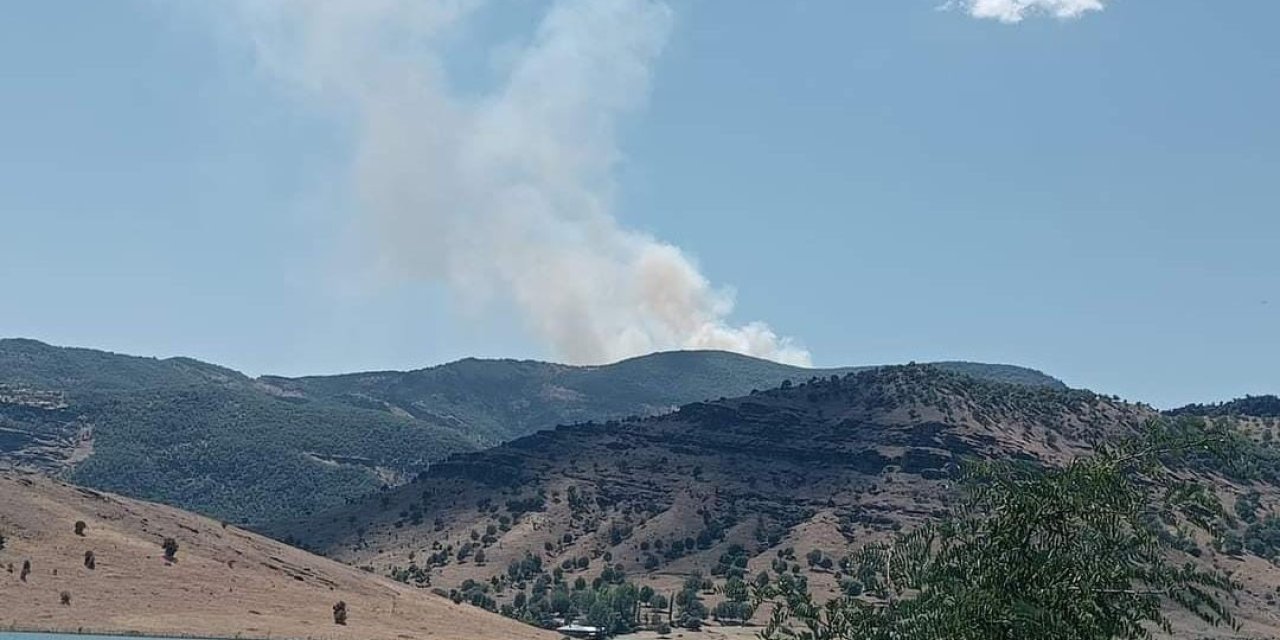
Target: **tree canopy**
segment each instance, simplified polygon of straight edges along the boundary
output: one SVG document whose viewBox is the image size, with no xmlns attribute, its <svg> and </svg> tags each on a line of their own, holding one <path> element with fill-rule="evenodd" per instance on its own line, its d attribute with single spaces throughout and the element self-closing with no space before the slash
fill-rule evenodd
<svg viewBox="0 0 1280 640">
<path fill-rule="evenodd" d="M 1155 421 L 1138 437 L 1099 447 L 1096 452 L 1060 467 L 1047 468 L 1008 462 L 977 462 L 966 465 L 961 499 L 948 517 L 855 551 L 845 563 L 864 588 L 823 603 L 816 602 L 802 578 L 785 573 L 755 591 L 756 600 L 776 605 L 763 638 L 785 640 L 1038 640 L 1098 640 L 1150 638 L 1155 630 L 1172 631 L 1167 608 L 1179 607 L 1212 624 L 1235 624 L 1226 603 L 1237 586 L 1225 575 L 1195 563 L 1174 544 L 1190 527 L 1212 532 L 1226 515 L 1216 497 L 1195 482 L 1194 475 L 1169 463 L 1180 453 L 1215 450 L 1221 439 L 1203 428 Z"/>
</svg>

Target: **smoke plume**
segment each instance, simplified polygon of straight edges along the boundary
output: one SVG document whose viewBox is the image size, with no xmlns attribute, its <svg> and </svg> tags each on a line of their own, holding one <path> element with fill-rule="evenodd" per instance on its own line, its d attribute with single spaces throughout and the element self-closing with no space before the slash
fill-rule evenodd
<svg viewBox="0 0 1280 640">
<path fill-rule="evenodd" d="M 467 302 L 501 301 L 513 305 L 559 357 L 575 363 L 598 363 L 663 349 L 724 349 L 790 363 L 809 364 L 808 353 L 760 322 L 736 326 L 727 321 L 734 304 L 732 292 L 714 287 L 679 248 L 620 225 L 613 211 L 614 171 L 620 159 L 615 130 L 620 118 L 644 105 L 652 68 L 668 36 L 673 17 L 669 7 L 655 0 L 555 0 L 523 47 L 497 47 L 506 63 L 492 88 L 463 90 L 449 72 L 444 49 L 456 45 L 480 0 L 270 0 L 243 0 L 237 13 L 238 29 L 250 37 L 262 70 L 351 117 L 357 139 L 353 172 L 365 219 L 376 228 L 387 266 L 410 277 L 444 281 Z"/>
<path fill-rule="evenodd" d="M 1030 16 L 1038 14 L 1050 15 L 1060 19 L 1078 18 L 1090 11 L 1100 11 L 1104 9 L 1104 0 L 952 0 L 943 6 L 950 7 L 960 6 L 973 17 L 983 19 L 994 19 L 1004 23 L 1018 23 Z"/>
</svg>

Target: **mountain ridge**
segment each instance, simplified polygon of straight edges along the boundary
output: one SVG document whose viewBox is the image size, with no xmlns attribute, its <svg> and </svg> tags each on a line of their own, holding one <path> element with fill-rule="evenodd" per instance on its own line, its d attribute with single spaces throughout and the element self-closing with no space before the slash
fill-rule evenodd
<svg viewBox="0 0 1280 640">
<path fill-rule="evenodd" d="M 564 423 L 666 413 L 687 402 L 735 395 L 853 369 L 810 370 L 724 352 L 667 352 L 596 366 L 574 366 L 528 360 L 464 360 L 407 372 L 368 372 L 304 378 L 250 377 L 231 369 L 185 357 L 147 358 L 88 349 L 57 347 L 29 339 L 0 340 L 0 464 L 42 469 L 90 486 L 191 509 L 251 527 L 328 509 L 386 486 L 399 484 L 453 453 L 471 451 Z M 997 378 L 1016 377 L 1038 385 L 1065 386 L 1042 373 L 1011 366 L 956 363 L 947 366 Z"/>
</svg>

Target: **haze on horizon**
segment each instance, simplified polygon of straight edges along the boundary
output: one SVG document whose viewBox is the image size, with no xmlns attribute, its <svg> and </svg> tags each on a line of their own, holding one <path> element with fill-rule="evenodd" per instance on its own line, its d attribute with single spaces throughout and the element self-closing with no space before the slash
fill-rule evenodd
<svg viewBox="0 0 1280 640">
<path fill-rule="evenodd" d="M 282 1 L 166 6 L 145 2 L 84 6 L 74 21 L 45 5 L 16 6 L 0 29 L 0 215 L 12 241 L 0 257 L 0 334 L 144 355 L 188 355 L 257 373 L 292 374 L 414 368 L 470 355 L 600 363 L 658 350 L 715 347 L 791 363 L 833 366 L 947 359 L 1013 363 L 1037 368 L 1068 382 L 1165 406 L 1280 390 L 1280 269 L 1272 257 L 1280 223 L 1275 217 L 1280 50 L 1266 32 L 1280 8 L 1062 0 L 983 0 L 748 7 L 735 3 L 555 0 L 503 5 L 478 1 L 314 3 Z"/>
</svg>

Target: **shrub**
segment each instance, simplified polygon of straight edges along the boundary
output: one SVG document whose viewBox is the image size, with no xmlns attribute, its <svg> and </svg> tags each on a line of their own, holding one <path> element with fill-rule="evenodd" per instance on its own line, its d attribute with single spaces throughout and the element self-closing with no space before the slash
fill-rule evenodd
<svg viewBox="0 0 1280 640">
<path fill-rule="evenodd" d="M 806 559 L 810 567 L 816 566 L 820 563 L 824 556 L 821 550 L 815 549 L 806 554 Z"/>
<path fill-rule="evenodd" d="M 661 594 L 654 594 L 649 602 L 654 609 L 661 610 L 665 610 L 668 608 L 669 604 L 667 597 Z"/>
<path fill-rule="evenodd" d="M 851 578 L 846 578 L 840 581 L 840 589 L 846 596 L 853 597 L 860 596 L 863 592 L 863 585 L 857 579 Z"/>
<path fill-rule="evenodd" d="M 723 601 L 716 606 L 714 612 L 715 618 L 723 624 L 730 625 L 730 624 L 739 625 L 745 624 L 754 614 L 754 609 L 748 602 L 743 602 Z"/>
<path fill-rule="evenodd" d="M 20 573 L 20 579 L 22 582 L 26 582 L 27 578 L 31 571 L 31 564 L 29 559 L 23 561 L 22 567 Z"/>
<path fill-rule="evenodd" d="M 87 569 L 92 570 L 96 569 L 96 558 L 94 553 L 91 549 L 85 552 L 83 561 L 84 565 Z"/>
<path fill-rule="evenodd" d="M 166 537 L 163 542 L 162 545 L 165 560 L 172 562 L 176 561 L 176 555 L 179 549 L 179 544 L 173 537 Z"/>
<path fill-rule="evenodd" d="M 64 606 L 69 606 L 71 603 L 71 595 L 69 591 L 65 591 L 65 590 L 60 592 L 60 603 Z"/>
<path fill-rule="evenodd" d="M 332 607 L 333 615 L 334 624 L 346 626 L 348 615 L 346 601 L 339 601 Z"/>
<path fill-rule="evenodd" d="M 74 532 L 76 536 L 84 537 L 85 535 L 86 523 L 83 521 L 76 521 L 74 525 Z"/>
</svg>

